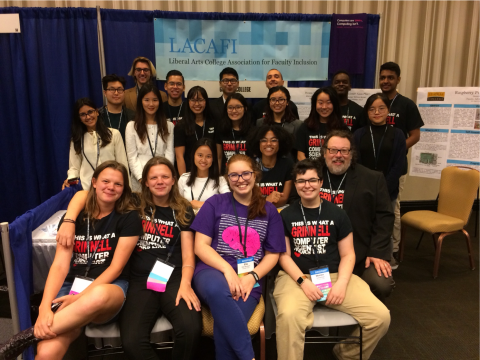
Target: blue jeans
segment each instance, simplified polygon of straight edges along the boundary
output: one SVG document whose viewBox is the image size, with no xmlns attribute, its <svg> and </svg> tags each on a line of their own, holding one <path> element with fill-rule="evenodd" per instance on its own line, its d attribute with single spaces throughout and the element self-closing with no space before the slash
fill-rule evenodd
<svg viewBox="0 0 480 360">
<path fill-rule="evenodd" d="M 214 319 L 214 338 L 216 354 L 216 359 L 230 359 L 251 360 L 255 357 L 247 324 L 258 302 L 256 299 L 250 296 L 245 303 L 241 297 L 237 302 L 232 297 L 227 282 L 223 274 L 219 271 L 215 269 L 205 269 L 196 274 L 193 279 L 193 286 L 196 293 L 200 300 L 210 308 Z"/>
</svg>

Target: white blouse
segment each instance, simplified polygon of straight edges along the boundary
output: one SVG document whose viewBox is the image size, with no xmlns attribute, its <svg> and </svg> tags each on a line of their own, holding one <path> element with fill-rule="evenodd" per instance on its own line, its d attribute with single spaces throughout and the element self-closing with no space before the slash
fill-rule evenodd
<svg viewBox="0 0 480 360">
<path fill-rule="evenodd" d="M 131 173 L 131 178 L 132 190 L 137 192 L 141 191 L 141 186 L 138 180 L 142 178 L 142 172 L 145 165 L 152 157 L 152 149 L 153 149 L 155 156 L 161 156 L 166 158 L 174 164 L 174 148 L 173 144 L 174 132 L 174 124 L 168 121 L 167 124 L 169 134 L 165 137 L 166 141 L 164 142 L 159 134 L 157 134 L 157 124 L 147 124 L 147 129 L 148 137 L 143 144 L 134 127 L 134 121 L 129 121 L 126 127 L 125 134 L 126 150 Z M 157 146 L 155 150 L 155 141 L 157 141 Z"/>
<path fill-rule="evenodd" d="M 84 149 L 78 155 L 75 151 L 73 142 L 70 143 L 69 164 L 69 169 L 67 173 L 67 178 L 70 179 L 79 177 L 81 181 L 84 190 L 89 190 L 91 185 L 91 181 L 94 171 L 97 165 L 97 139 L 99 142 L 99 148 L 98 165 L 107 160 L 115 160 L 124 165 L 128 169 L 128 163 L 123 142 L 122 137 L 119 131 L 113 128 L 109 128 L 112 134 L 112 141 L 104 147 L 101 146 L 102 142 L 96 131 L 93 131 L 93 133 L 85 132 L 84 137 Z"/>
<path fill-rule="evenodd" d="M 190 176 L 190 172 L 183 174 L 180 178 L 178 183 L 179 187 L 180 195 L 189 201 L 193 200 L 191 194 L 193 190 L 194 199 L 200 201 L 205 201 L 212 196 L 216 194 L 221 194 L 230 192 L 228 184 L 224 177 L 220 176 L 219 181 L 219 186 L 214 189 L 214 181 L 210 179 L 200 199 L 199 197 L 203 189 L 208 178 L 196 178 L 193 187 L 188 186 L 187 182 Z"/>
</svg>

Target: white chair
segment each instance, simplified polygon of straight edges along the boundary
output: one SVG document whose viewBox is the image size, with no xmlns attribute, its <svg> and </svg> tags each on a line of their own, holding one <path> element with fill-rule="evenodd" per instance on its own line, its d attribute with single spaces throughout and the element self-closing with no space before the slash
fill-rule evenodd
<svg viewBox="0 0 480 360">
<path fill-rule="evenodd" d="M 123 353 L 123 350 L 120 337 L 120 330 L 118 322 L 114 322 L 114 323 L 103 325 L 90 324 L 85 327 L 85 335 L 93 340 L 95 348 L 96 349 L 87 351 L 87 358 L 114 354 Z M 157 320 L 151 332 L 150 338 L 150 342 L 156 345 L 156 349 L 170 349 L 173 345 L 173 341 L 170 340 L 173 335 L 171 331 L 173 328 L 170 322 L 163 316 L 160 316 Z"/>
</svg>

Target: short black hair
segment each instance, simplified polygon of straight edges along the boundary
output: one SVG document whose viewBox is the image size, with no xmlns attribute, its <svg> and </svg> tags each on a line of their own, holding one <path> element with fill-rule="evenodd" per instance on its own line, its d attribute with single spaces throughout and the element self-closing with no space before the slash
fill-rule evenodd
<svg viewBox="0 0 480 360">
<path fill-rule="evenodd" d="M 116 75 L 117 74 L 111 74 L 103 77 L 102 80 L 103 89 L 106 90 L 107 90 L 108 84 L 110 82 L 120 82 L 125 89 L 126 83 L 126 81 L 124 77 Z"/>
<path fill-rule="evenodd" d="M 234 75 L 237 80 L 239 79 L 239 78 L 238 74 L 236 70 L 230 67 L 226 67 L 220 72 L 219 79 L 221 81 L 223 77 L 223 75 L 230 74 L 230 75 Z"/>
<path fill-rule="evenodd" d="M 279 142 L 279 149 L 277 153 L 277 158 L 285 156 L 290 153 L 290 151 L 293 145 L 293 136 L 286 130 L 282 127 L 278 125 L 264 125 L 253 130 L 255 131 L 251 131 L 247 139 L 247 151 L 251 156 L 256 157 L 261 157 L 260 146 L 260 140 L 265 137 L 265 136 L 268 131 L 272 131 Z"/>
<path fill-rule="evenodd" d="M 345 70 L 337 70 L 339 71 L 335 72 L 332 78 L 332 84 L 333 82 L 333 81 L 338 74 L 344 74 L 348 76 L 350 82 L 351 79 L 350 74 Z"/>
<path fill-rule="evenodd" d="M 321 161 L 317 160 L 309 159 L 308 158 L 303 160 L 296 163 L 293 168 L 292 173 L 293 181 L 295 181 L 297 176 L 298 175 L 302 175 L 306 173 L 306 171 L 311 170 L 315 170 L 319 179 L 323 181 L 323 166 Z"/>
<path fill-rule="evenodd" d="M 171 70 L 167 73 L 166 78 L 166 82 L 168 82 L 169 77 L 172 76 L 181 76 L 183 84 L 185 84 L 184 76 L 183 75 L 180 71 L 176 70 Z"/>
<path fill-rule="evenodd" d="M 383 64 L 382 64 L 380 68 L 380 73 L 384 70 L 388 70 L 393 71 L 396 73 L 397 77 L 400 77 L 400 72 L 401 74 L 400 68 L 398 64 L 393 62 L 387 62 Z"/>
</svg>

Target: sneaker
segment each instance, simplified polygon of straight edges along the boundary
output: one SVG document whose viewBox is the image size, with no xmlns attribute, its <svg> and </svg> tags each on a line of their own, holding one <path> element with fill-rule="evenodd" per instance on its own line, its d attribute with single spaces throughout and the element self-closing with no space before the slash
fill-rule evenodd
<svg viewBox="0 0 480 360">
<path fill-rule="evenodd" d="M 396 270 L 399 266 L 399 263 L 396 258 L 392 256 L 392 258 L 390 262 L 391 268 L 392 270 Z"/>
</svg>

